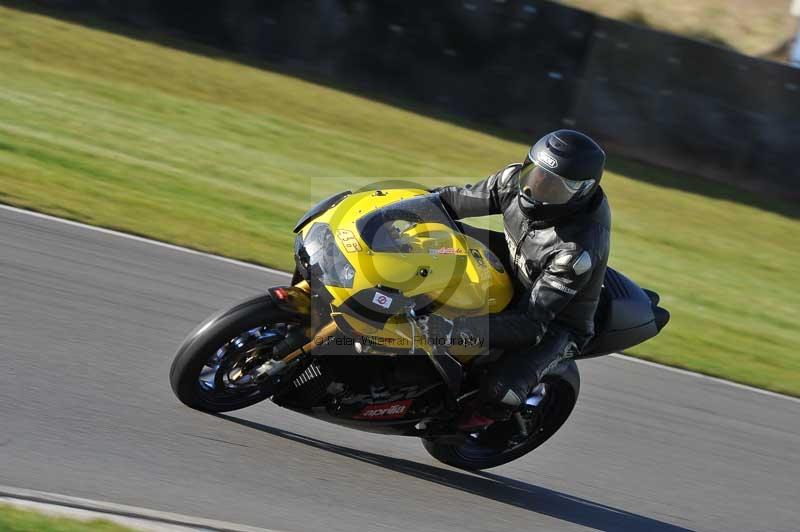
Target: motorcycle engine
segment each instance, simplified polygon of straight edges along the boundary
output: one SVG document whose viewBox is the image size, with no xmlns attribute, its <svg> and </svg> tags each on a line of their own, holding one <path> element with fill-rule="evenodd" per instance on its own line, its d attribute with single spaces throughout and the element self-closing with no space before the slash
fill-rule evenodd
<svg viewBox="0 0 800 532">
<path fill-rule="evenodd" d="M 330 415 L 355 419 L 392 419 L 400 417 L 422 417 L 442 403 L 443 384 L 426 355 L 381 356 L 377 355 L 340 355 L 320 356 L 296 378 L 288 392 L 283 393 L 277 402 L 286 406 L 308 409 L 324 408 Z"/>
</svg>

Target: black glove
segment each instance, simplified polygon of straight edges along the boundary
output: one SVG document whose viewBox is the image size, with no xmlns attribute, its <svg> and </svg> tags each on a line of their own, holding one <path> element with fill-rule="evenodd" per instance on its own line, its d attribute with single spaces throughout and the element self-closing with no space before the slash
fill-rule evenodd
<svg viewBox="0 0 800 532">
<path fill-rule="evenodd" d="M 473 331 L 468 327 L 468 319 L 460 317 L 452 321 L 442 316 L 435 314 L 431 314 L 420 317 L 417 321 L 427 342 L 431 345 L 435 345 L 441 347 L 448 347 L 456 343 L 459 345 L 468 346 L 478 345 L 480 342 Z"/>
<path fill-rule="evenodd" d="M 430 346 L 447 347 L 451 344 L 451 337 L 453 330 L 453 321 L 436 314 L 429 314 L 417 318 L 417 322 L 425 339 Z"/>
<path fill-rule="evenodd" d="M 454 320 L 452 335 L 452 339 L 456 339 L 458 345 L 468 346 L 483 345 L 475 330 L 470 325 L 470 319 L 465 317 L 459 317 Z M 455 341 L 451 339 L 454 343 Z"/>
</svg>

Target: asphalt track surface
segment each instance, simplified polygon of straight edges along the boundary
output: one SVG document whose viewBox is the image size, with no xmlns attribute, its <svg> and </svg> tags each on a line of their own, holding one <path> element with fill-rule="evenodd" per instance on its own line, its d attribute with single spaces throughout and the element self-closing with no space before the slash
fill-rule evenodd
<svg viewBox="0 0 800 532">
<path fill-rule="evenodd" d="M 577 409 L 565 427 L 541 449 L 513 464 L 472 475 L 444 466 L 428 456 L 417 440 L 360 433 L 301 416 L 266 403 L 219 418 L 191 410 L 176 402 L 168 383 L 168 370 L 174 352 L 186 333 L 211 312 L 286 280 L 279 274 L 0 208 L 0 484 L 286 531 L 407 531 L 622 530 L 676 532 L 686 530 L 797 530 L 800 487 L 800 403 L 615 357 L 581 362 L 583 386 Z"/>
</svg>

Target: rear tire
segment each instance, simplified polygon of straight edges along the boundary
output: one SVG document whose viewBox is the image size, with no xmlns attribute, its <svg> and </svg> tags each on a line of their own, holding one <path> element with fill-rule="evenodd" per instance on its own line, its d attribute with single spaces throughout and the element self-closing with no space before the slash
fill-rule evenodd
<svg viewBox="0 0 800 532">
<path fill-rule="evenodd" d="M 201 384 L 201 372 L 209 365 L 209 361 L 220 349 L 247 332 L 276 323 L 287 323 L 296 322 L 297 318 L 287 315 L 279 310 L 267 294 L 246 301 L 212 316 L 187 336 L 174 358 L 170 372 L 170 382 L 173 392 L 180 401 L 191 408 L 209 412 L 223 412 L 241 409 L 269 398 L 275 390 L 275 385 L 252 386 L 247 389 L 238 390 L 234 389 L 211 390 Z"/>
<path fill-rule="evenodd" d="M 481 470 L 499 466 L 515 460 L 539 447 L 559 430 L 571 413 L 577 401 L 580 385 L 579 373 L 575 361 L 570 361 L 555 372 L 545 377 L 542 382 L 546 383 L 550 391 L 552 403 L 547 407 L 546 414 L 538 430 L 533 433 L 523 442 L 511 448 L 500 450 L 482 446 L 478 439 L 468 435 L 467 441 L 457 444 L 445 441 L 423 439 L 423 445 L 430 455 L 444 463 L 464 470 Z"/>
</svg>

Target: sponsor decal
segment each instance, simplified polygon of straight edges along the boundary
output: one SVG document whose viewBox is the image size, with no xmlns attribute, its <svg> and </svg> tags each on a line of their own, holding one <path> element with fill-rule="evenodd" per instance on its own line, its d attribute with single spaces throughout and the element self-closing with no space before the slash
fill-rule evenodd
<svg viewBox="0 0 800 532">
<path fill-rule="evenodd" d="M 409 399 L 395 402 L 366 405 L 353 419 L 395 419 L 403 417 L 413 401 Z"/>
<path fill-rule="evenodd" d="M 565 285 L 558 280 L 551 278 L 547 278 L 548 283 L 551 287 L 566 293 L 569 295 L 574 295 L 577 293 L 576 290 L 570 288 Z"/>
<path fill-rule="evenodd" d="M 518 272 L 522 272 L 525 276 L 525 277 L 530 278 L 530 275 L 528 270 L 526 261 L 525 257 L 520 253 L 515 260 L 515 266 Z"/>
<path fill-rule="evenodd" d="M 550 168 L 557 168 L 558 164 L 557 160 L 553 157 L 545 152 L 540 152 L 537 156 L 537 160 L 541 163 Z"/>
<path fill-rule="evenodd" d="M 465 253 L 461 248 L 445 247 L 440 248 L 428 250 L 430 255 L 460 255 Z"/>
<path fill-rule="evenodd" d="M 517 249 L 517 244 L 507 231 L 504 231 L 504 232 L 509 249 L 509 253 L 512 257 L 516 255 Z"/>
<path fill-rule="evenodd" d="M 377 305 L 383 308 L 387 309 L 391 306 L 393 299 L 386 295 L 379 292 L 376 292 L 373 297 L 372 302 Z"/>
<path fill-rule="evenodd" d="M 337 230 L 337 235 L 348 253 L 357 252 L 363 251 L 361 247 L 352 231 L 344 229 Z"/>
</svg>

